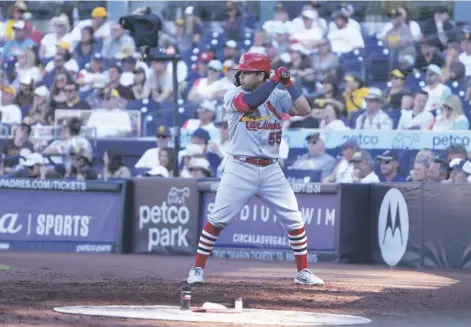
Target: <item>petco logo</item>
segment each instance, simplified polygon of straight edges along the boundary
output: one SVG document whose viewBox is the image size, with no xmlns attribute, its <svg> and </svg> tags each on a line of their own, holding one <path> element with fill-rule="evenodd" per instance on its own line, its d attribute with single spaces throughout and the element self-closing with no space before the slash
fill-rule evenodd
<svg viewBox="0 0 471 327">
<path fill-rule="evenodd" d="M 139 229 L 144 229 L 150 222 L 153 226 L 148 229 L 148 252 L 156 248 L 170 246 L 189 247 L 187 236 L 189 229 L 181 226 L 188 224 L 190 217 L 190 211 L 186 205 L 186 200 L 190 195 L 190 189 L 187 187 L 180 189 L 172 187 L 167 196 L 167 201 L 163 201 L 160 205 L 155 205 L 151 206 L 143 205 L 139 207 Z"/>
<path fill-rule="evenodd" d="M 22 229 L 22 225 L 17 223 L 18 219 L 18 214 L 8 213 L 0 217 L 0 234 L 10 234 L 12 235 L 17 233 Z"/>
<path fill-rule="evenodd" d="M 360 134 L 356 135 L 348 136 L 350 135 L 344 135 L 343 142 L 347 141 L 352 140 L 356 141 L 360 146 L 373 146 L 378 144 L 379 140 L 378 135 L 372 134 L 368 135 L 368 134 Z"/>
<path fill-rule="evenodd" d="M 177 205 L 184 206 L 185 206 L 185 199 L 190 196 L 190 191 L 188 187 L 181 189 L 175 188 L 177 187 L 172 187 L 169 192 L 167 198 L 168 205 L 169 204 Z"/>
<path fill-rule="evenodd" d="M 407 135 L 400 133 L 398 133 L 394 138 L 392 142 L 391 147 L 393 149 L 397 149 L 401 150 L 406 149 L 415 149 L 414 145 L 418 143 L 420 141 L 420 137 L 419 134 L 407 134 Z"/>
<path fill-rule="evenodd" d="M 446 148 L 452 145 L 461 145 L 467 148 L 470 143 L 470 138 L 467 136 L 463 134 L 449 134 L 451 135 L 443 136 L 434 136 L 432 140 L 434 149 L 439 149 Z"/>
</svg>

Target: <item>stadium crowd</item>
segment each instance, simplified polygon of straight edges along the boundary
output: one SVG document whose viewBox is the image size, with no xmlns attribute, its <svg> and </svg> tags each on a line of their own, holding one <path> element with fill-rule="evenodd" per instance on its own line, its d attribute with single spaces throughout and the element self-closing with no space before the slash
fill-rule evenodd
<svg viewBox="0 0 471 327">
<path fill-rule="evenodd" d="M 198 7 L 188 6 L 176 21 L 167 23 L 159 36 L 159 55 L 181 54 L 182 58 L 177 65 L 178 97 L 183 120 L 181 127 L 191 133 L 191 143 L 177 154 L 172 147 L 171 127 L 173 88 L 172 63 L 163 61 L 143 62 L 133 39 L 120 24 L 109 20 L 106 7 L 97 7 L 83 20 L 73 22 L 70 16 L 64 13 L 50 20 L 50 30 L 42 32 L 35 28 L 35 20 L 24 2 L 18 1 L 13 4 L 12 17 L 0 26 L 2 43 L 0 82 L 1 93 L 0 120 L 2 132 L 12 136 L 2 151 L 1 174 L 8 177 L 98 179 L 128 178 L 134 175 L 172 177 L 174 157 L 178 156 L 181 167 L 179 176 L 190 178 L 222 176 L 228 135 L 222 104 L 224 93 L 233 86 L 231 69 L 245 52 L 261 52 L 271 59 L 273 69 L 284 66 L 289 68 L 294 81 L 302 90 L 312 105 L 312 113 L 305 117 L 284 117 L 284 129 L 319 129 L 323 131 L 367 130 L 388 131 L 396 129 L 434 131 L 468 130 L 471 105 L 471 34 L 454 24 L 447 7 L 438 7 L 428 20 L 419 22 L 409 19 L 407 8 L 396 8 L 386 13 L 389 21 L 377 35 L 368 35 L 356 19 L 354 5 L 341 2 L 329 16 L 321 17 L 317 1 L 305 2 L 297 17 L 291 17 L 283 1 L 275 6 L 272 19 L 257 23 L 240 2 L 227 2 L 225 19 L 219 32 L 207 29 L 198 15 Z M 342 145 L 342 158 L 334 158 L 326 151 L 322 133 L 315 132 L 307 137 L 307 152 L 297 158 L 286 168 L 322 171 L 322 182 L 441 181 L 452 182 L 467 181 L 471 171 L 466 148 L 454 145 L 441 154 L 426 149 L 419 151 L 409 173 L 400 175 L 400 154 L 388 150 L 376 158 L 351 140 Z M 98 156 L 92 138 L 123 138 L 155 136 L 156 147 L 146 151 L 133 167 L 126 167 L 122 149 L 108 149 Z M 290 149 L 282 142 L 282 158 L 287 158 Z M 217 132 L 219 140 L 210 139 Z"/>
</svg>

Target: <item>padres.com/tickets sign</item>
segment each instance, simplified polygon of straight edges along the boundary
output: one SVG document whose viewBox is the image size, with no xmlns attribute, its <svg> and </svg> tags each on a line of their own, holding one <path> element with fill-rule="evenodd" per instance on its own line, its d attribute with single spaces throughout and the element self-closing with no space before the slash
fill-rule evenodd
<svg viewBox="0 0 471 327">
<path fill-rule="evenodd" d="M 195 254 L 198 234 L 198 203 L 199 197 L 196 180 L 190 179 L 166 178 L 142 178 L 134 180 L 134 191 L 133 230 L 132 253 L 156 253 Z"/>
</svg>

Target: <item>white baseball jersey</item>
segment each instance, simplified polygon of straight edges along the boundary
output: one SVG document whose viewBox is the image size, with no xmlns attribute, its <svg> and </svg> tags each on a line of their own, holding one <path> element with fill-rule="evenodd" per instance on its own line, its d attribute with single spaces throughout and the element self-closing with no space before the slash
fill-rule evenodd
<svg viewBox="0 0 471 327">
<path fill-rule="evenodd" d="M 261 105 L 251 114 L 245 114 L 241 113 L 234 107 L 233 102 L 234 98 L 240 93 L 251 93 L 240 87 L 236 87 L 227 91 L 224 97 L 224 104 L 227 115 L 229 134 L 228 154 L 248 157 L 269 158 L 277 159 L 279 155 L 279 151 L 282 135 L 282 119 L 283 113 L 288 113 L 293 105 L 292 99 L 287 91 L 277 88 L 275 88 L 266 101 Z"/>
</svg>

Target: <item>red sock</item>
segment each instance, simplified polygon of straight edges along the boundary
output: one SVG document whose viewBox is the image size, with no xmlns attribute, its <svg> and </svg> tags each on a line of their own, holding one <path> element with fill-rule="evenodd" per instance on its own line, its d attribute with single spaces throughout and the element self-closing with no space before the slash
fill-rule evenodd
<svg viewBox="0 0 471 327">
<path fill-rule="evenodd" d="M 207 260 L 212 251 L 218 237 L 222 229 L 215 226 L 208 222 L 207 222 L 202 231 L 199 241 L 194 266 L 204 268 Z"/>
<path fill-rule="evenodd" d="M 290 245 L 293 250 L 294 256 L 295 256 L 296 264 L 298 272 L 308 267 L 307 262 L 307 238 L 304 227 L 301 227 L 300 229 L 289 231 L 288 234 Z"/>
</svg>

